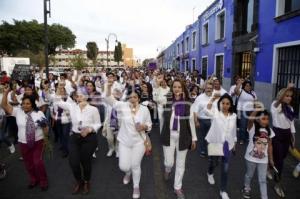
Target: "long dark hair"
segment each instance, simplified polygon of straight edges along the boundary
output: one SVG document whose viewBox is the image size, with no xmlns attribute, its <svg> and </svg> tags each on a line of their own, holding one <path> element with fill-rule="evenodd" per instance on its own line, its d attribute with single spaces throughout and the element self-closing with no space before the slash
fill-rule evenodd
<svg viewBox="0 0 300 199">
<path fill-rule="evenodd" d="M 173 100 L 175 97 L 173 91 L 173 86 L 175 82 L 179 82 L 181 85 L 183 91 L 185 95 L 185 98 L 182 100 L 186 101 L 190 101 L 189 93 L 187 88 L 185 84 L 182 80 L 178 79 L 175 79 L 172 83 L 170 90 L 170 91 L 172 94 Z"/>
<path fill-rule="evenodd" d="M 265 128 L 267 131 L 269 137 L 271 134 L 271 127 L 270 129 L 269 125 L 266 127 L 262 127 L 258 121 L 256 120 L 254 121 L 255 129 L 255 133 L 253 139 L 254 139 L 258 137 L 260 137 L 260 128 Z M 259 111 L 256 116 L 257 117 L 259 118 L 263 116 L 268 116 L 270 119 L 270 113 L 266 110 L 262 110 L 264 111 Z"/>
<path fill-rule="evenodd" d="M 230 107 L 228 111 L 229 111 L 230 114 L 234 113 L 234 106 L 232 98 L 229 94 L 225 93 L 225 94 L 221 96 L 217 104 L 218 109 L 220 112 L 220 109 L 221 103 L 223 99 L 228 99 L 230 103 Z"/>
<path fill-rule="evenodd" d="M 38 112 L 39 110 L 36 104 L 35 100 L 36 100 L 34 96 L 30 95 L 31 96 L 24 95 L 24 97 L 22 99 L 22 103 L 25 102 L 23 101 L 28 99 L 30 102 L 32 106 L 33 111 Z"/>
<path fill-rule="evenodd" d="M 244 91 L 248 94 L 250 94 L 254 99 L 255 97 L 255 95 L 253 93 L 253 87 L 251 81 L 246 80 L 246 81 L 243 82 L 242 87 L 243 92 Z M 245 90 L 245 88 L 248 83 L 251 87 L 252 88 L 250 92 L 249 90 L 249 92 Z"/>
</svg>

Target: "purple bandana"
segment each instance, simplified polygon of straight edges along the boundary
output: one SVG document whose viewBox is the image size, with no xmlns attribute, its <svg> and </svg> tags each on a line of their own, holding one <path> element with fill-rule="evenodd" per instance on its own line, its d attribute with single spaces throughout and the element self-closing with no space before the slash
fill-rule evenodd
<svg viewBox="0 0 300 199">
<path fill-rule="evenodd" d="M 185 104 L 183 100 L 182 99 L 180 100 L 175 100 L 174 98 L 173 103 L 174 111 L 175 115 L 174 117 L 173 126 L 172 130 L 177 131 L 178 129 L 178 123 L 181 118 L 180 117 L 184 116 L 185 112 Z"/>
<path fill-rule="evenodd" d="M 31 116 L 31 113 L 27 113 L 26 130 L 26 136 L 27 146 L 28 144 L 29 148 L 32 148 L 34 146 L 35 140 L 35 125 L 33 120 Z"/>
</svg>

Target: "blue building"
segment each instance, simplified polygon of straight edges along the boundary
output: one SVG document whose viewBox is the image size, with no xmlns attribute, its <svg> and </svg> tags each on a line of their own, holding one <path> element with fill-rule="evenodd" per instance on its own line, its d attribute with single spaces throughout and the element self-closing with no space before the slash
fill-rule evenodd
<svg viewBox="0 0 300 199">
<path fill-rule="evenodd" d="M 234 23 L 232 43 L 233 53 L 232 75 L 237 74 L 243 77 L 249 76 L 254 83 L 254 88 L 259 98 L 265 105 L 269 106 L 280 89 L 287 86 L 288 82 L 294 82 L 297 88 L 295 93 L 294 108 L 299 115 L 300 87 L 300 0 L 274 0 L 270 1 L 248 0 L 234 0 Z"/>
<path fill-rule="evenodd" d="M 294 108 L 299 115 L 300 93 L 300 0 L 216 0 L 200 15 L 195 23 L 186 27 L 186 30 L 166 49 L 164 60 L 168 67 L 175 67 L 181 71 L 191 71 L 194 69 L 198 69 L 204 78 L 213 74 L 222 79 L 223 87 L 228 90 L 233 82 L 233 76 L 238 75 L 242 77 L 251 79 L 254 84 L 254 89 L 258 95 L 258 97 L 268 108 L 280 89 L 287 86 L 288 82 L 292 82 L 296 85 L 294 100 Z"/>
</svg>

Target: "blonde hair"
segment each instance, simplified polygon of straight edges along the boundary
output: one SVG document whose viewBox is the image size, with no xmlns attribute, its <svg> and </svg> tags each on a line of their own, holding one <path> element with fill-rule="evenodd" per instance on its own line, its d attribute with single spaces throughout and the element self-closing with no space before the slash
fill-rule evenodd
<svg viewBox="0 0 300 199">
<path fill-rule="evenodd" d="M 290 88 L 284 88 L 280 90 L 277 95 L 276 99 L 278 102 L 281 98 L 282 99 L 283 96 L 286 95 L 287 92 L 289 92 L 293 93 L 293 90 Z"/>
</svg>

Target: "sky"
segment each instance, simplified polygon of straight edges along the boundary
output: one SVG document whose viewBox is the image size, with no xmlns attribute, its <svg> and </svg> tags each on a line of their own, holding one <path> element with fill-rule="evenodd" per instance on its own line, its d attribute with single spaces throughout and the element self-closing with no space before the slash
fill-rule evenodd
<svg viewBox="0 0 300 199">
<path fill-rule="evenodd" d="M 184 31 L 186 26 L 193 23 L 193 15 L 195 20 L 214 0 L 51 0 L 51 18 L 47 19 L 49 24 L 56 23 L 69 27 L 76 36 L 76 44 L 75 48 L 85 49 L 86 43 L 90 41 L 95 41 L 100 50 L 106 50 L 106 45 L 105 38 L 111 33 L 115 33 L 119 41 L 134 49 L 134 58 L 141 59 L 156 57 L 159 51 L 167 47 Z M 10 22 L 14 19 L 21 20 L 30 20 L 35 19 L 42 23 L 43 21 L 43 0 L 0 0 L 0 21 L 4 20 Z M 114 49 L 115 41 L 115 37 L 110 37 L 110 50 Z"/>
</svg>

